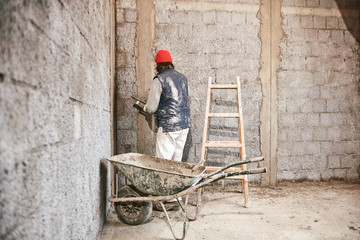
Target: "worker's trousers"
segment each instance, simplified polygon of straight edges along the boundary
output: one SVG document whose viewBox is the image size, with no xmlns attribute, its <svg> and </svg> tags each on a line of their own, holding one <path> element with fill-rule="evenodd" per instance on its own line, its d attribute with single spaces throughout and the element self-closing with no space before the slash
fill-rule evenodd
<svg viewBox="0 0 360 240">
<path fill-rule="evenodd" d="M 161 128 L 160 126 L 157 133 L 156 148 L 156 157 L 167 159 L 169 160 L 180 161 L 182 160 L 183 151 L 189 130 L 189 128 L 174 132 L 163 132 L 162 126 Z"/>
</svg>

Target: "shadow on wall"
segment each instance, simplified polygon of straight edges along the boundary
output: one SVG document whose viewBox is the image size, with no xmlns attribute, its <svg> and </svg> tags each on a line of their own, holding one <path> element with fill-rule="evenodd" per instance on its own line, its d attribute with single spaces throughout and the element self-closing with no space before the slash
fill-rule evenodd
<svg viewBox="0 0 360 240">
<path fill-rule="evenodd" d="M 356 39 L 357 43 L 360 43 L 360 31 L 359 26 L 360 16 L 360 12 L 359 12 L 357 17 L 356 18 L 352 17 L 349 17 L 347 13 L 349 9 L 350 10 L 360 10 L 360 1 L 358 0 L 335 0 L 339 9 L 341 13 L 347 28 L 354 38 Z"/>
<path fill-rule="evenodd" d="M 99 208 L 99 212 L 101 213 L 102 225 L 105 223 L 107 211 L 108 202 L 107 199 L 107 190 L 108 174 L 109 164 L 107 160 L 105 159 L 101 159 L 100 162 L 99 173 L 100 179 L 99 188 L 100 186 L 99 193 L 99 203 L 100 201 Z M 102 227 L 103 226 L 99 227 L 102 228 Z"/>
<path fill-rule="evenodd" d="M 189 156 L 190 150 L 192 146 L 193 143 L 192 138 L 191 128 L 189 128 L 189 130 L 186 142 L 184 147 L 182 161 L 183 162 L 194 163 L 191 161 L 189 161 Z"/>
</svg>

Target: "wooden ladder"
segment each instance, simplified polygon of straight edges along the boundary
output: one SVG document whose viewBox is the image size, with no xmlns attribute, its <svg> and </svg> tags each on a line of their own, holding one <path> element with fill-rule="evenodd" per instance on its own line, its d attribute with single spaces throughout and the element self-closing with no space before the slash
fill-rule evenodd
<svg viewBox="0 0 360 240">
<path fill-rule="evenodd" d="M 215 171 L 221 168 L 219 167 L 215 167 L 207 166 L 206 160 L 207 150 L 209 148 L 239 148 L 240 152 L 240 161 L 245 161 L 246 158 L 243 125 L 242 111 L 241 96 L 240 79 L 241 78 L 237 77 L 237 84 L 211 84 L 212 79 L 209 77 L 207 96 L 206 111 L 205 115 L 204 128 L 202 140 L 201 160 L 203 160 L 206 167 L 206 171 Z M 239 141 L 208 141 L 209 119 L 212 118 L 238 118 Z M 213 89 L 233 89 L 237 91 L 237 103 L 238 113 L 210 113 L 211 91 Z M 238 179 L 242 181 L 242 188 L 245 200 L 244 206 L 248 208 L 248 184 L 247 175 L 239 175 L 241 176 L 231 177 L 231 179 Z M 246 170 L 246 164 L 242 164 L 240 168 L 231 168 L 227 170 L 232 172 Z M 224 188 L 224 181 L 223 186 Z"/>
</svg>

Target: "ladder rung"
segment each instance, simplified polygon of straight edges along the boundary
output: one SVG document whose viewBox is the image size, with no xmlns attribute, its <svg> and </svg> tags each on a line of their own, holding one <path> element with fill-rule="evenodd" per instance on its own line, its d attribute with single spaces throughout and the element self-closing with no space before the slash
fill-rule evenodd
<svg viewBox="0 0 360 240">
<path fill-rule="evenodd" d="M 238 113 L 209 113 L 208 116 L 209 117 L 225 118 L 239 118 L 240 116 L 240 114 Z"/>
<path fill-rule="evenodd" d="M 211 84 L 210 87 L 211 85 L 211 89 L 237 89 L 237 85 L 235 84 Z"/>
<path fill-rule="evenodd" d="M 207 141 L 205 145 L 205 147 L 222 148 L 241 148 L 242 146 L 242 144 L 240 142 L 236 141 Z"/>
</svg>

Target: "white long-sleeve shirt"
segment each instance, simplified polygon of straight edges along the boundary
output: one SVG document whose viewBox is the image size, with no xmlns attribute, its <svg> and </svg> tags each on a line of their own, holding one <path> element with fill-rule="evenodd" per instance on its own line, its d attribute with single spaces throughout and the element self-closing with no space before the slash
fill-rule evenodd
<svg viewBox="0 0 360 240">
<path fill-rule="evenodd" d="M 150 90 L 147 102 L 143 109 L 144 109 L 144 111 L 151 114 L 155 112 L 158 108 L 162 91 L 162 87 L 161 83 L 158 78 L 154 78 L 156 79 L 153 79 L 150 89 Z"/>
</svg>

